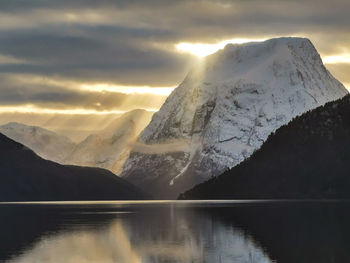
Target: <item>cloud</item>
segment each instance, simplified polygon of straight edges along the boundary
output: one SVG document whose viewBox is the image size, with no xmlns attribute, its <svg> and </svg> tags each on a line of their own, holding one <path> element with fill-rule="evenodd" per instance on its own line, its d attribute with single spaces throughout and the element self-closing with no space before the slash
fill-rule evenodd
<svg viewBox="0 0 350 263">
<path fill-rule="evenodd" d="M 84 33 L 67 35 L 62 28 L 52 32 L 45 32 L 26 30 L 7 32 L 0 35 L 0 54 L 27 61 L 27 63 L 5 64 L 0 65 L 0 73 L 26 73 L 50 76 L 54 75 L 68 78 L 99 81 L 115 81 L 121 84 L 158 85 L 167 85 L 176 83 L 183 77 L 189 66 L 189 56 L 184 56 L 173 51 L 155 47 L 153 42 L 149 42 L 137 32 L 128 32 L 124 29 L 105 27 L 90 30 L 86 27 L 77 26 Z"/>
<path fill-rule="evenodd" d="M 27 104 L 34 104 L 43 108 L 47 107 L 54 109 L 65 109 L 73 111 L 75 108 L 81 109 L 103 111 L 113 110 L 128 111 L 136 108 L 149 109 L 156 109 L 160 107 L 165 100 L 167 96 L 163 94 L 157 95 L 149 93 L 136 93 L 128 94 L 120 92 L 104 91 L 99 91 L 79 89 L 76 82 L 68 82 L 46 78 L 40 79 L 33 77 L 15 75 L 10 77 L 6 75 L 0 75 L 0 81 L 2 84 L 0 87 L 0 107 L 15 105 L 23 107 Z"/>
<path fill-rule="evenodd" d="M 281 0 L 177 0 L 119 0 L 79 0 L 75 1 L 61 0 L 44 1 L 40 0 L 0 0 L 0 75 L 0 105 L 32 104 L 53 107 L 80 107 L 110 109 L 140 107 L 160 107 L 159 97 L 155 96 L 151 97 L 132 94 L 127 95 L 114 92 L 94 92 L 90 90 L 84 91 L 61 86 L 36 84 L 16 84 L 5 81 L 10 77 L 35 76 L 41 78 L 57 78 L 66 83 L 70 81 L 85 83 L 109 83 L 122 86 L 175 86 L 180 83 L 188 70 L 196 59 L 189 54 L 178 52 L 175 45 L 181 42 L 214 44 L 228 39 L 239 38 L 262 38 L 285 35 L 296 35 L 309 37 L 323 56 L 335 56 L 350 52 L 350 17 L 348 13 L 350 2 L 346 0 L 297 0 L 293 1 Z M 343 81 L 348 81 L 349 67 L 333 64 L 328 66 L 335 75 Z"/>
<path fill-rule="evenodd" d="M 347 64 L 344 63 L 340 64 L 331 64 L 327 65 L 327 67 L 334 76 L 338 79 L 349 89 L 350 89 L 350 64 Z"/>
<path fill-rule="evenodd" d="M 176 152 L 184 152 L 190 151 L 190 141 L 185 139 L 177 139 L 179 140 L 175 140 L 164 142 L 160 144 L 146 144 L 138 142 L 136 142 L 133 146 L 133 151 L 136 152 L 150 154 L 162 154 Z"/>
</svg>

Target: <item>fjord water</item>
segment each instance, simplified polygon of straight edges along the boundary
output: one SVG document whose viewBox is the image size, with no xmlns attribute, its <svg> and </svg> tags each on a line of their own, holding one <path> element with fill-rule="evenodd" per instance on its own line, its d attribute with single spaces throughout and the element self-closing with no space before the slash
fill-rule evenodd
<svg viewBox="0 0 350 263">
<path fill-rule="evenodd" d="M 237 201 L 208 201 L 188 202 L 175 201 L 171 202 L 99 202 L 0 204 L 0 262 L 13 263 L 89 263 L 153 263 L 192 262 L 223 263 L 230 262 L 265 263 L 269 262 L 298 263 L 346 262 L 350 262 L 350 202 L 324 201 L 320 202 L 304 201 L 266 201 L 262 202 L 248 201 L 243 202 Z"/>
</svg>

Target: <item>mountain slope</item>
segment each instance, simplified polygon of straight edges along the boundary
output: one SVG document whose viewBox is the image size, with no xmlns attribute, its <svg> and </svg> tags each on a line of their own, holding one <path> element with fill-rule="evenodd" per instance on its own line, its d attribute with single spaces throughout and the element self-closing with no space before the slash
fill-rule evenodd
<svg viewBox="0 0 350 263">
<path fill-rule="evenodd" d="M 65 166 L 49 161 L 42 159 L 29 149 L 1 134 L 0 135 L 0 201 L 28 201 L 51 200 L 105 200 L 128 199 L 143 199 L 147 197 L 137 188 L 125 181 L 117 177 L 109 171 L 97 168 L 86 168 L 74 166 Z"/>
<path fill-rule="evenodd" d="M 26 146 L 31 149 L 42 158 L 54 161 L 55 162 L 62 163 L 66 156 L 72 152 L 75 146 L 73 142 L 65 136 L 59 135 L 51 131 L 35 126 L 28 126 L 23 124 L 11 122 L 7 124 L 0 126 L 0 132 L 10 138 Z"/>
<path fill-rule="evenodd" d="M 103 130 L 95 134 L 90 135 L 82 142 L 76 145 L 72 153 L 65 158 L 65 163 L 73 164 L 77 165 L 98 167 L 108 169 L 117 174 L 119 173 L 125 161 L 129 155 L 131 147 L 136 141 L 137 137 L 150 121 L 153 113 L 143 110 L 138 109 L 126 113 L 119 117 Z"/>
<path fill-rule="evenodd" d="M 138 109 L 126 113 L 117 118 L 113 121 L 105 128 L 93 134 L 89 135 L 86 139 L 79 143 L 75 143 L 66 137 L 42 128 L 18 123 L 10 123 L 0 126 L 0 132 L 12 139 L 26 146 L 31 149 L 42 158 L 63 164 L 97 167 L 107 169 L 116 174 L 119 173 L 125 161 L 129 155 L 131 147 L 135 142 L 140 133 L 150 121 L 153 113 L 145 110 Z"/>
<path fill-rule="evenodd" d="M 228 45 L 222 50 L 208 57 L 193 69 L 168 98 L 162 107 L 153 117 L 151 122 L 140 136 L 138 143 L 145 145 L 149 148 L 147 152 L 141 151 L 136 147 L 125 164 L 121 176 L 161 198 L 174 198 L 180 193 L 195 185 L 223 172 L 239 163 L 251 155 L 267 138 L 269 134 L 298 115 L 348 94 L 347 90 L 325 68 L 319 55 L 310 40 L 301 38 L 278 38 L 259 43 L 250 43 L 242 45 Z"/>
<path fill-rule="evenodd" d="M 349 166 L 350 160 L 349 152 L 350 140 L 350 94 L 342 99 L 325 105 L 294 119 L 289 124 L 278 129 L 275 134 L 271 135 L 263 146 L 247 160 L 221 175 L 197 186 L 184 194 L 180 198 L 191 199 L 235 199 L 280 198 L 350 198 L 350 170 Z"/>
</svg>

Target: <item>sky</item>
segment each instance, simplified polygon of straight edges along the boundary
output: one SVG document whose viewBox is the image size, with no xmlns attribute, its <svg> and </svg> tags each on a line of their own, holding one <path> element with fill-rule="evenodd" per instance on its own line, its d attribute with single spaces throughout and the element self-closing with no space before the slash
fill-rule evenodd
<svg viewBox="0 0 350 263">
<path fill-rule="evenodd" d="M 94 115 L 119 114 L 133 109 L 140 108 L 155 111 L 162 105 L 168 95 L 182 80 L 191 66 L 195 64 L 200 57 L 214 52 L 229 42 L 240 43 L 282 36 L 300 36 L 309 38 L 320 53 L 327 67 L 333 75 L 350 88 L 350 0 L 344 0 L 234 0 L 230 1 L 218 0 L 98 0 L 0 0 L 0 123 L 11 119 L 22 118 L 29 114 L 54 116 L 59 115 Z"/>
</svg>

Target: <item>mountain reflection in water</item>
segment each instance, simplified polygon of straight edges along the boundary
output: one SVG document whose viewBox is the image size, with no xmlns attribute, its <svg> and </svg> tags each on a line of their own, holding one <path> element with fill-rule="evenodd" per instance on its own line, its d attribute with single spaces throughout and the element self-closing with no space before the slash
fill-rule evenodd
<svg viewBox="0 0 350 263">
<path fill-rule="evenodd" d="M 5 216 L 0 219 L 1 242 L 0 261 L 8 263 L 121 263 L 168 263 L 177 262 L 220 263 L 233 262 L 242 263 L 295 262 L 345 262 L 350 259 L 348 245 L 349 229 L 348 225 L 350 204 L 329 202 L 319 203 L 233 203 L 178 202 L 160 203 L 115 203 L 106 204 L 22 205 L 0 205 L 0 213 Z"/>
</svg>

